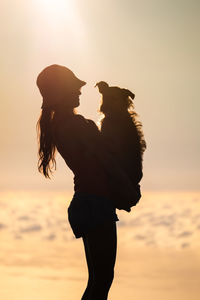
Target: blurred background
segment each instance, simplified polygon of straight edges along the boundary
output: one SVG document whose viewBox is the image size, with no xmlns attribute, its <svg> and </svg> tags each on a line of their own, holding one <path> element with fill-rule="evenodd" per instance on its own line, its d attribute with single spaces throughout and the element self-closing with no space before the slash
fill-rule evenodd
<svg viewBox="0 0 200 300">
<path fill-rule="evenodd" d="M 115 279 L 109 299 L 117 300 L 126 295 L 126 300 L 151 298 L 158 299 L 184 299 L 197 300 L 200 292 L 200 251 L 200 196 L 199 189 L 200 179 L 199 99 L 200 41 L 199 37 L 200 21 L 200 4 L 198 0 L 157 0 L 131 1 L 110 0 L 98 2 L 90 0 L 17 0 L 1 0 L 0 7 L 1 24 L 0 31 L 1 46 L 0 63 L 0 77 L 1 81 L 0 94 L 2 106 L 0 112 L 1 143 L 0 154 L 1 175 L 0 188 L 0 237 L 1 241 L 0 272 L 0 295 L 4 300 L 21 299 L 39 300 L 50 299 L 71 300 L 80 299 L 87 280 L 87 273 L 83 250 L 82 241 L 74 239 L 67 218 L 67 208 L 73 194 L 73 175 L 59 155 L 57 155 L 57 169 L 50 181 L 37 172 L 37 148 L 36 123 L 40 115 L 42 99 L 35 82 L 38 74 L 46 66 L 54 63 L 67 66 L 81 79 L 86 81 L 87 85 L 82 88 L 81 104 L 77 112 L 97 122 L 99 118 L 100 93 L 94 87 L 96 82 L 103 80 L 113 85 L 129 89 L 136 94 L 135 109 L 143 126 L 147 147 L 144 157 L 144 177 L 141 184 L 144 198 L 130 214 L 119 212 L 118 233 L 118 256 Z"/>
</svg>

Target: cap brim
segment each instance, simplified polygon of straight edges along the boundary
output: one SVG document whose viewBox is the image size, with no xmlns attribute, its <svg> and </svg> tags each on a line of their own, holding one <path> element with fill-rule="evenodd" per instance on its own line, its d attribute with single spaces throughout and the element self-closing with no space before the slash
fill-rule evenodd
<svg viewBox="0 0 200 300">
<path fill-rule="evenodd" d="M 80 87 L 81 86 L 87 85 L 86 84 L 86 82 L 81 80 L 79 80 Z"/>
<path fill-rule="evenodd" d="M 75 76 L 73 81 L 74 83 L 75 84 L 80 87 L 84 86 L 86 83 L 86 82 L 81 80 Z"/>
</svg>

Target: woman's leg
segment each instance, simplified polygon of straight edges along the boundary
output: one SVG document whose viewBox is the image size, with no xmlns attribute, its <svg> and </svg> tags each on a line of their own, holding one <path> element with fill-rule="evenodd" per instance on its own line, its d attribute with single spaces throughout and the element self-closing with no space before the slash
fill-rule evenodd
<svg viewBox="0 0 200 300">
<path fill-rule="evenodd" d="M 83 239 L 84 246 L 86 259 L 87 263 L 88 271 L 88 281 L 86 289 L 81 299 L 82 300 L 88 300 L 89 298 L 89 293 L 92 287 L 93 281 L 93 266 L 92 261 L 90 257 L 88 245 L 87 240 L 84 236 Z"/>
<path fill-rule="evenodd" d="M 85 249 L 89 275 L 88 284 L 84 294 L 81 300 L 107 300 L 108 293 L 114 277 L 114 268 L 116 257 L 117 240 L 116 229 L 116 222 L 111 221 L 104 224 L 99 228 L 87 234 L 83 238 Z"/>
</svg>

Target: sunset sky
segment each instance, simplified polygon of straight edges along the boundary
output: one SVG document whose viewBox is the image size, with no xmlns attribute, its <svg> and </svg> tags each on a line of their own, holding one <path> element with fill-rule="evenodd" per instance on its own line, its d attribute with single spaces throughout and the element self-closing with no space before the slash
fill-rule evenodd
<svg viewBox="0 0 200 300">
<path fill-rule="evenodd" d="M 129 89 L 136 94 L 135 107 L 142 123 L 147 146 L 144 158 L 144 176 L 142 182 L 142 199 L 131 212 L 117 211 L 120 220 L 117 224 L 118 236 L 118 245 L 114 284 L 111 289 L 110 300 L 132 299 L 177 300 L 198 300 L 200 292 L 200 156 L 199 120 L 200 104 L 199 94 L 200 80 L 200 0 L 194 0 L 36 0 L 0 0 L 0 7 L 0 83 L 0 95 L 1 99 L 0 120 L 1 138 L 0 157 L 1 174 L 0 187 L 0 299 L 11 300 L 80 299 L 86 284 L 87 270 L 82 240 L 74 237 L 67 218 L 67 208 L 73 193 L 73 175 L 59 155 L 57 155 L 57 169 L 51 181 L 47 180 L 37 170 L 37 153 L 36 124 L 41 111 L 42 98 L 36 86 L 36 78 L 43 68 L 54 63 L 67 66 L 81 79 L 88 83 L 82 89 L 81 104 L 77 112 L 97 122 L 99 118 L 98 110 L 101 96 L 94 87 L 97 82 L 103 80 L 113 85 Z"/>
<path fill-rule="evenodd" d="M 37 75 L 45 66 L 56 63 L 64 65 L 72 69 L 76 75 L 88 83 L 82 90 L 80 113 L 87 117 L 97 121 L 100 96 L 94 86 L 97 81 L 104 80 L 110 84 L 128 88 L 136 94 L 135 106 L 142 122 L 147 144 L 147 150 L 144 157 L 144 178 L 142 184 L 144 190 L 198 190 L 200 181 L 200 158 L 199 119 L 200 103 L 199 98 L 200 74 L 200 42 L 199 38 L 200 20 L 200 2 L 196 0 L 154 0 L 134 1 L 104 0 L 100 1 L 84 0 L 1 0 L 0 7 L 1 20 L 0 35 L 1 48 L 0 61 L 0 70 L 1 86 L 0 90 L 1 104 L 0 116 L 1 142 L 0 158 L 1 172 L 0 188 L 4 190 L 17 189 L 65 189 L 72 190 L 72 174 L 66 167 L 63 160 L 57 155 L 58 168 L 52 181 L 45 180 L 37 171 L 37 150 L 35 126 L 40 113 L 41 98 L 35 83 Z"/>
</svg>

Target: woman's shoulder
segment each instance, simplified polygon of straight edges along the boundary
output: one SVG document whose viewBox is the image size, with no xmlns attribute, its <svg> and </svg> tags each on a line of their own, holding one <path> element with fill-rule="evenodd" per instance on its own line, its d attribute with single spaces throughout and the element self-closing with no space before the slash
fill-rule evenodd
<svg viewBox="0 0 200 300">
<path fill-rule="evenodd" d="M 77 121 L 84 122 L 87 124 L 89 124 L 89 125 L 97 127 L 97 126 L 94 121 L 90 119 L 86 119 L 86 118 L 79 114 L 78 114 L 74 115 L 74 116 Z"/>
<path fill-rule="evenodd" d="M 68 116 L 64 118 L 55 118 L 54 123 L 56 127 L 62 131 L 63 130 L 67 130 L 71 131 L 72 129 L 74 130 L 82 127 L 86 124 L 86 120 L 83 116 L 78 114 L 74 114 L 73 116 Z"/>
<path fill-rule="evenodd" d="M 86 127 L 84 128 L 90 130 L 94 131 L 99 132 L 99 130 L 96 124 L 93 120 L 84 118 L 82 115 L 77 114 L 76 117 L 77 123 L 78 121 L 81 126 L 81 123 L 83 127 Z"/>
<path fill-rule="evenodd" d="M 68 119 L 63 120 L 57 124 L 56 129 L 57 134 L 61 139 L 65 137 L 67 138 L 71 137 L 73 139 L 76 137 L 81 139 L 81 137 L 97 136 L 99 132 L 98 128 L 95 123 L 95 122 L 89 119 L 84 118 L 81 114 L 76 114 Z"/>
<path fill-rule="evenodd" d="M 87 119 L 81 115 L 79 114 L 75 114 L 73 118 L 74 125 L 86 127 L 91 126 L 96 126 L 96 125 L 92 120 L 88 119 Z"/>
<path fill-rule="evenodd" d="M 86 120 L 82 115 L 78 114 L 74 114 L 73 116 L 73 120 L 77 121 L 78 123 L 78 121 L 83 122 L 87 121 Z"/>
</svg>

